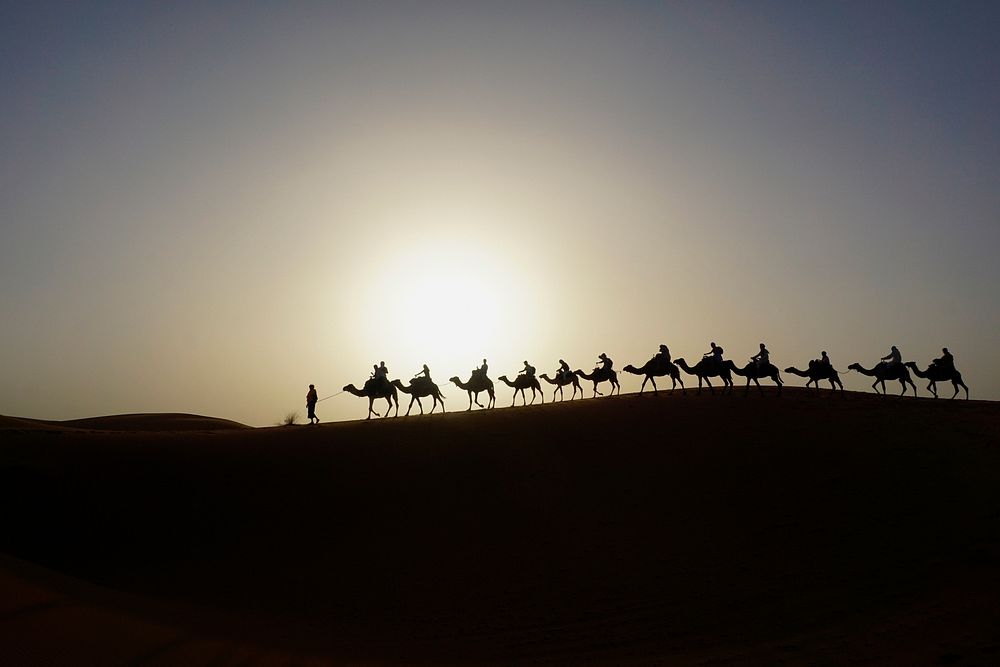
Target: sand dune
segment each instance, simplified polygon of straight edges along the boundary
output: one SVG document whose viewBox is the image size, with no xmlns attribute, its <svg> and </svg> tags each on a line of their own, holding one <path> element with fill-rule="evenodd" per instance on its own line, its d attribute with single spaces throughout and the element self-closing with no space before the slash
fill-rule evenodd
<svg viewBox="0 0 1000 667">
<path fill-rule="evenodd" d="M 56 439 L 30 430 L 9 430 L 0 449 L 1 550 L 8 556 L 0 565 L 0 641 L 28 664 L 52 663 L 71 650 L 78 664 L 291 664 L 846 664 L 994 664 L 1000 653 L 1000 405 L 787 390 L 784 396 L 642 396 L 377 421 L 202 433 L 75 431 Z"/>
<path fill-rule="evenodd" d="M 148 414 L 133 414 L 115 415 L 60 421 L 50 421 L 0 416 L 0 429 L 32 429 L 51 430 L 74 429 L 117 431 L 147 431 L 151 432 L 212 431 L 251 428 L 243 424 L 230 420 L 183 413 L 152 413 Z"/>
</svg>

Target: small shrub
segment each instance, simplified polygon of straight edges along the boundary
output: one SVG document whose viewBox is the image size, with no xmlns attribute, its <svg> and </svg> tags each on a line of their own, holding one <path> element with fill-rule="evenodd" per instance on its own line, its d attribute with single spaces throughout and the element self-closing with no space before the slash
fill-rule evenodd
<svg viewBox="0 0 1000 667">
<path fill-rule="evenodd" d="M 298 423 L 299 416 L 298 412 L 293 411 L 286 414 L 282 420 L 278 425 L 285 426 L 289 426 L 294 425 Z"/>
</svg>

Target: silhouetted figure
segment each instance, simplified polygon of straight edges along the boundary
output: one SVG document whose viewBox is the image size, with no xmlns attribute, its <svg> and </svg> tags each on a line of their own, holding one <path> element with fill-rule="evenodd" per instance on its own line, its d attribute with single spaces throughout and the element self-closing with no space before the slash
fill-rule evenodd
<svg viewBox="0 0 1000 667">
<path fill-rule="evenodd" d="M 539 377 L 551 384 L 556 385 L 556 389 L 553 392 L 552 400 L 554 401 L 556 392 L 559 392 L 561 400 L 564 399 L 563 388 L 566 385 L 573 384 L 573 394 L 570 400 L 574 400 L 578 390 L 583 398 L 583 391 L 580 385 L 578 376 L 568 371 L 568 365 L 565 373 L 561 366 L 554 379 L 543 373 Z M 561 359 L 560 364 L 566 364 Z"/>
<path fill-rule="evenodd" d="M 780 396 L 783 383 L 777 368 L 768 361 L 761 361 L 767 359 L 766 350 L 762 342 L 761 347 L 762 352 L 751 359 L 747 365 L 741 369 L 735 366 L 732 361 L 725 362 L 727 367 L 734 373 L 747 378 L 745 395 L 749 393 L 750 381 L 754 382 L 763 396 L 763 391 L 759 381 L 760 378 L 769 378 L 774 381 L 778 388 L 778 395 Z"/>
<path fill-rule="evenodd" d="M 766 348 L 763 342 L 759 344 L 760 350 L 757 354 L 751 357 L 751 361 L 756 362 L 757 366 L 762 369 L 769 365 L 769 352 Z"/>
<path fill-rule="evenodd" d="M 388 374 L 383 362 L 382 367 L 376 367 L 375 376 L 366 381 L 362 389 L 358 389 L 352 384 L 345 386 L 342 390 L 360 397 L 365 397 L 369 399 L 368 419 L 373 415 L 381 416 L 372 409 L 375 398 L 384 398 L 387 402 L 390 410 L 395 403 L 395 416 L 398 416 L 398 394 L 396 388 L 384 377 Z M 384 374 L 381 369 L 385 369 Z"/>
<path fill-rule="evenodd" d="M 542 397 L 542 403 L 544 403 L 544 394 L 537 379 L 534 375 L 534 368 L 529 366 L 512 381 L 508 379 L 506 375 L 500 376 L 498 379 L 511 387 L 515 389 L 511 405 L 513 406 L 516 400 L 516 396 L 520 392 L 522 396 L 522 404 L 527 405 L 525 390 L 530 387 L 532 391 L 532 405 L 536 397 L 536 392 L 540 393 Z M 530 367 L 531 373 L 527 372 Z"/>
<path fill-rule="evenodd" d="M 953 359 L 947 348 L 943 348 L 943 356 L 935 360 L 925 371 L 921 371 L 914 362 L 906 362 L 905 367 L 910 369 L 918 377 L 929 381 L 927 388 L 937 399 L 936 382 L 941 381 L 951 381 L 954 388 L 953 399 L 957 396 L 960 387 L 965 391 L 967 400 L 969 396 L 969 388 L 965 385 L 960 372 L 955 368 Z"/>
<path fill-rule="evenodd" d="M 391 385 L 388 378 L 388 374 L 389 372 L 384 361 L 381 361 L 379 365 L 375 367 L 375 370 L 373 380 L 381 386 L 383 390 L 387 391 Z"/>
<path fill-rule="evenodd" d="M 565 380 L 572 374 L 569 365 L 563 359 L 559 359 L 559 367 L 556 372 L 557 380 Z M 577 376 L 573 375 L 574 379 Z"/>
<path fill-rule="evenodd" d="M 820 359 L 814 359 L 809 361 L 807 371 L 800 370 L 795 367 L 784 368 L 784 372 L 808 378 L 806 388 L 815 383 L 815 388 L 819 390 L 819 381 L 824 379 L 829 380 L 832 389 L 839 387 L 843 391 L 844 387 L 839 377 L 839 373 L 833 367 L 826 352 L 824 350 Z"/>
<path fill-rule="evenodd" d="M 524 369 L 518 373 L 520 377 L 522 375 L 534 379 L 536 371 L 535 367 L 531 366 L 527 360 L 523 361 Z"/>
<path fill-rule="evenodd" d="M 595 373 L 596 372 L 600 371 L 609 372 L 613 370 L 613 361 L 603 352 L 599 355 L 598 360 L 599 364 L 594 369 Z"/>
<path fill-rule="evenodd" d="M 679 381 L 684 392 L 684 384 L 677 366 L 671 361 L 669 351 L 665 345 L 660 345 L 658 353 L 648 361 L 640 369 L 630 364 L 624 367 L 625 372 L 645 376 L 639 393 L 642 394 L 647 383 L 651 381 L 654 389 L 654 395 L 658 393 L 658 388 L 655 381 L 655 377 L 669 376 L 672 381 L 671 393 Z"/>
<path fill-rule="evenodd" d="M 474 400 L 479 407 L 486 407 L 490 408 L 495 407 L 495 397 L 494 384 L 486 374 L 487 365 L 484 358 L 483 366 L 473 371 L 468 382 L 463 383 L 458 376 L 451 377 L 450 381 L 460 388 L 467 391 L 470 401 L 468 410 L 471 410 L 471 406 Z M 488 406 L 484 406 L 478 401 L 478 396 L 481 391 L 486 391 L 489 397 Z"/>
<path fill-rule="evenodd" d="M 664 344 L 660 344 L 657 353 L 654 358 L 661 362 L 671 363 L 671 355 L 668 347 Z"/>
<path fill-rule="evenodd" d="M 715 342 L 711 342 L 711 350 L 703 355 L 703 360 L 706 359 L 715 364 L 720 369 L 724 367 L 723 354 L 723 349 L 721 346 L 717 346 Z"/>
<path fill-rule="evenodd" d="M 409 415 L 414 401 L 418 404 L 421 414 L 423 414 L 422 403 L 420 399 L 429 396 L 433 397 L 433 404 L 430 412 L 432 415 L 440 400 L 443 413 L 445 410 L 444 398 L 439 388 L 431 379 L 426 365 L 424 365 L 425 372 L 418 373 L 409 384 L 409 386 L 404 386 L 401 381 L 397 379 L 392 381 L 392 386 L 406 394 L 411 395 L 411 400 L 406 412 L 405 417 Z"/>
<path fill-rule="evenodd" d="M 318 401 L 318 394 L 313 384 L 310 384 L 306 399 L 307 414 L 310 424 L 319 423 L 319 420 L 315 413 L 315 408 Z"/>
<path fill-rule="evenodd" d="M 472 371 L 472 375 L 474 376 L 478 375 L 485 379 L 488 378 L 488 367 L 487 360 L 484 358 L 482 361 L 482 365 Z"/>
<path fill-rule="evenodd" d="M 690 374 L 697 376 L 699 381 L 698 393 L 700 393 L 703 381 L 707 386 L 713 394 L 714 388 L 708 378 L 717 376 L 721 378 L 724 383 L 724 387 L 731 391 L 733 386 L 731 375 L 731 370 L 722 360 L 722 348 L 712 343 L 712 352 L 706 354 L 694 367 L 690 367 L 683 358 L 679 358 L 673 362 L 679 368 Z"/>
<path fill-rule="evenodd" d="M 942 372 L 954 372 L 955 368 L 953 355 L 949 351 L 946 347 L 942 349 L 942 356 L 933 360 L 932 364 L 939 370 Z"/>
<path fill-rule="evenodd" d="M 848 368 L 864 375 L 877 378 L 871 387 L 878 393 L 878 387 L 881 386 L 883 396 L 886 392 L 885 387 L 885 380 L 899 380 L 902 388 L 901 395 L 905 394 L 907 385 L 911 386 L 916 397 L 916 388 L 906 367 L 901 364 L 885 363 L 879 363 L 872 369 L 867 369 L 858 363 L 852 363 Z M 899 351 L 893 346 L 892 350 L 898 357 Z M 890 359 L 895 355 L 891 354 L 883 359 Z"/>
<path fill-rule="evenodd" d="M 895 345 L 893 345 L 889 354 L 881 358 L 881 361 L 889 362 L 886 364 L 889 366 L 900 366 L 902 363 L 901 356 L 900 352 Z"/>
</svg>

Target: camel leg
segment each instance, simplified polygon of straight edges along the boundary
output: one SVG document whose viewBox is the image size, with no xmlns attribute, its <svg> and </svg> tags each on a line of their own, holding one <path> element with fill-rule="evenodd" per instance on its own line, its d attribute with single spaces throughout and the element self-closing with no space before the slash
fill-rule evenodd
<svg viewBox="0 0 1000 667">
<path fill-rule="evenodd" d="M 705 376 L 704 380 L 711 393 L 714 394 L 714 388 L 707 376 L 706 378 Z M 701 376 L 699 376 L 699 387 L 701 384 Z"/>
<path fill-rule="evenodd" d="M 905 395 L 906 389 L 906 385 L 905 381 L 901 379 L 900 382 L 902 389 L 900 396 Z"/>
<path fill-rule="evenodd" d="M 880 381 L 878 380 L 877 380 L 873 383 L 872 388 L 877 392 L 875 393 L 879 393 L 878 386 L 878 385 Z M 884 383 L 883 386 L 884 388 Z"/>
<path fill-rule="evenodd" d="M 415 400 L 415 396 L 411 396 L 411 400 L 406 412 L 404 416 L 409 416 L 410 412 L 410 411 Z"/>
<path fill-rule="evenodd" d="M 650 376 L 649 378 L 653 386 L 654 392 L 654 396 L 659 394 L 658 393 L 658 388 L 654 377 Z"/>
<path fill-rule="evenodd" d="M 966 398 L 968 401 L 969 397 L 969 390 L 967 386 L 960 380 L 959 379 L 958 383 L 964 390 L 966 394 Z M 956 396 L 958 392 L 956 387 Z"/>
</svg>

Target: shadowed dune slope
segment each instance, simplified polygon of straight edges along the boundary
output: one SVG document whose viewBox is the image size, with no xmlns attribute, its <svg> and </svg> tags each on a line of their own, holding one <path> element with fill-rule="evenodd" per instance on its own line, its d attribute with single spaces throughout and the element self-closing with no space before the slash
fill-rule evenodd
<svg viewBox="0 0 1000 667">
<path fill-rule="evenodd" d="M 25 662 L 51 662 L 55 652 L 73 649 L 77 664 L 117 662 L 176 664 L 296 663 L 339 664 L 842 664 L 850 661 L 993 664 L 1000 654 L 1000 407 L 996 404 L 786 390 L 784 396 L 634 396 L 389 420 L 201 433 L 78 431 L 59 435 L 16 429 L 0 435 L 1 590 L 10 592 L 0 614 L 0 640 Z"/>
<path fill-rule="evenodd" d="M 244 429 L 251 428 L 243 424 L 230 420 L 183 413 L 151 413 L 149 414 L 129 414 L 104 416 L 61 421 L 52 421 L 0 416 L 0 429 L 33 429 L 50 430 L 73 429 L 119 431 L 149 431 L 153 432 L 210 431 Z"/>
</svg>

